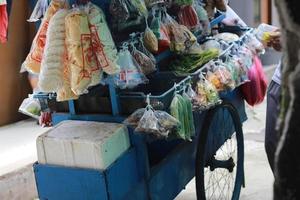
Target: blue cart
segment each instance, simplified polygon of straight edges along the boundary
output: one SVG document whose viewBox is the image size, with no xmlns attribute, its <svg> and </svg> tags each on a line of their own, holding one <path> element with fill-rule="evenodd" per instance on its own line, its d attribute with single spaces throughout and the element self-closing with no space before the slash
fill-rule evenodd
<svg viewBox="0 0 300 200">
<path fill-rule="evenodd" d="M 247 120 L 244 101 L 238 89 L 221 94 L 223 103 L 205 111 L 194 111 L 194 118 L 196 135 L 191 142 L 180 140 L 153 140 L 144 135 L 136 133 L 129 127 L 131 148 L 107 169 L 103 171 L 86 169 L 72 168 L 35 163 L 33 167 L 40 200 L 154 200 L 173 200 L 195 176 L 196 180 L 196 188 L 195 199 L 207 200 L 211 199 L 232 200 L 239 199 L 240 191 L 245 182 L 243 165 L 244 157 L 244 149 L 242 123 Z M 119 91 L 112 83 L 107 86 L 99 86 L 91 91 L 89 95 L 83 96 L 77 101 L 68 101 L 57 110 L 61 111 L 53 114 L 54 125 L 64 120 L 79 120 L 109 122 L 116 122 L 120 123 L 131 113 L 136 109 L 145 106 L 146 94 L 151 93 L 151 103 L 162 103 L 162 109 L 167 110 L 176 89 L 173 86 L 175 82 L 179 86 L 189 80 L 189 77 L 178 77 L 171 73 L 158 72 L 152 76 L 149 85 L 139 87 L 133 91 Z M 92 1 L 106 11 L 110 0 Z M 158 61 L 169 56 L 169 51 L 158 56 Z M 38 98 L 51 98 L 55 96 L 39 94 Z M 93 105 L 100 104 L 96 109 L 89 109 L 87 105 Z M 219 23 L 217 18 L 213 23 Z M 222 15 L 219 20 L 223 19 Z"/>
</svg>

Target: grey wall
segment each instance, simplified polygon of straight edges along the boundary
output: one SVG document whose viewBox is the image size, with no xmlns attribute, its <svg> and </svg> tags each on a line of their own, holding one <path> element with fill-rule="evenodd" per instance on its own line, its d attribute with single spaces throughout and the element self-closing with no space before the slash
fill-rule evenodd
<svg viewBox="0 0 300 200">
<path fill-rule="evenodd" d="M 241 18 L 248 26 L 253 26 L 254 22 L 254 17 L 253 1 L 251 0 L 229 0 L 229 4 L 230 6 Z"/>
</svg>

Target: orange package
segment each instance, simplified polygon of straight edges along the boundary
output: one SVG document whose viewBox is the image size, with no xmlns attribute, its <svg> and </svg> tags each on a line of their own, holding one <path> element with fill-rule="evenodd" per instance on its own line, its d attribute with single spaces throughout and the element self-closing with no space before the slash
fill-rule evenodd
<svg viewBox="0 0 300 200">
<path fill-rule="evenodd" d="M 39 29 L 33 41 L 32 46 L 30 52 L 27 57 L 22 66 L 22 68 L 31 73 L 37 74 L 40 72 L 42 57 L 43 57 L 44 49 L 46 42 L 46 41 L 48 26 L 50 20 L 56 12 L 60 9 L 66 8 L 68 7 L 66 3 L 66 1 L 58 0 L 52 0 L 46 12 Z"/>
</svg>

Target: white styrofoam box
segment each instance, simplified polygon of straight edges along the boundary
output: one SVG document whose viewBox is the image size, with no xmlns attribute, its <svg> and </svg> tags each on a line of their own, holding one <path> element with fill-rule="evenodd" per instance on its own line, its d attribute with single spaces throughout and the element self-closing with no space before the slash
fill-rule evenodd
<svg viewBox="0 0 300 200">
<path fill-rule="evenodd" d="M 130 145 L 129 137 L 127 127 L 121 124 L 77 121 L 66 121 L 61 123 L 49 131 L 37 138 L 37 142 L 38 162 L 41 164 L 49 164 L 70 167 L 86 168 L 91 169 L 104 170 L 115 161 L 116 161 L 119 156 L 129 149 Z"/>
</svg>

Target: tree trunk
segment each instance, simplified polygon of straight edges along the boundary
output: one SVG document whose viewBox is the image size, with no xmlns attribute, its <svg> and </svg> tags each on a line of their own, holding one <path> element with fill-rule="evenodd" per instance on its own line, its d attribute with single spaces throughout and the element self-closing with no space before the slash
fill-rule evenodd
<svg viewBox="0 0 300 200">
<path fill-rule="evenodd" d="M 276 154 L 275 173 L 274 196 L 274 200 L 289 200 L 300 199 L 300 154 L 297 152 L 300 152 L 300 6 L 299 1 L 293 0 L 275 0 L 279 14 L 282 27 L 284 52 L 283 76 L 282 79 L 282 92 L 281 121 L 280 140 Z"/>
</svg>

